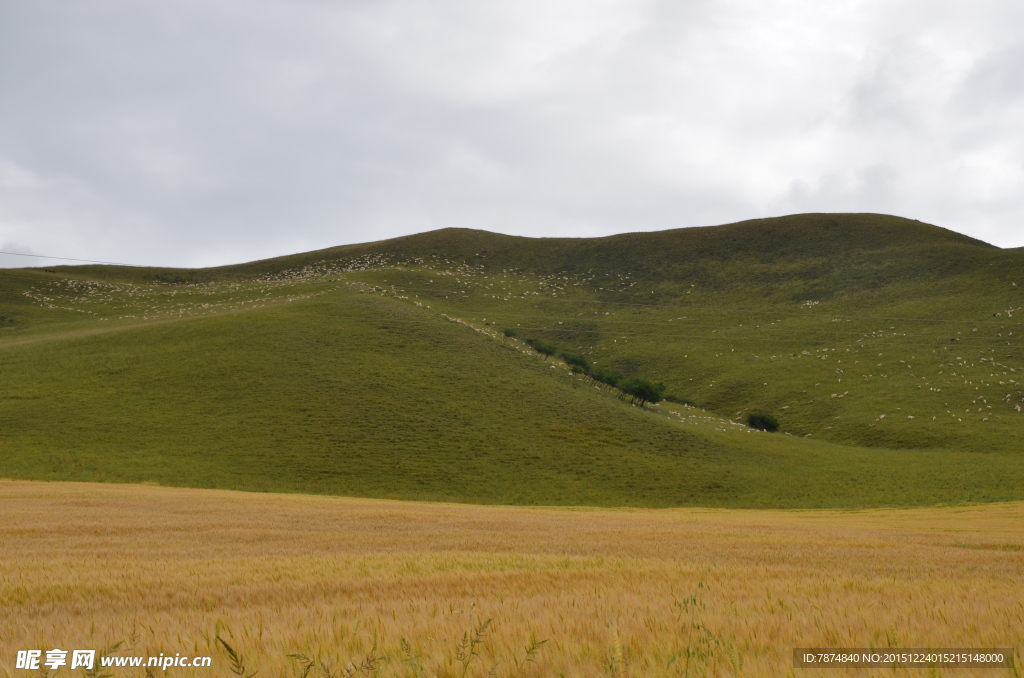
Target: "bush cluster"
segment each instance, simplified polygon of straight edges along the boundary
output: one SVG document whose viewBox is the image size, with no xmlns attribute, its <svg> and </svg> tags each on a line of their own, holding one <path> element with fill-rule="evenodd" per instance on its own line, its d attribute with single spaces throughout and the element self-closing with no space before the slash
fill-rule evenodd
<svg viewBox="0 0 1024 678">
<path fill-rule="evenodd" d="M 546 359 L 554 354 L 563 359 L 573 373 L 583 375 L 592 382 L 602 383 L 616 389 L 621 397 L 629 397 L 632 402 L 642 404 L 659 402 L 664 399 L 666 386 L 662 383 L 636 378 L 626 378 L 618 372 L 603 369 L 594 365 L 583 355 L 565 351 L 560 352 L 556 346 L 535 338 L 529 338 L 524 341 Z"/>
<path fill-rule="evenodd" d="M 748 414 L 747 423 L 749 427 L 769 432 L 774 432 L 779 430 L 779 423 L 775 417 L 769 414 L 760 412 L 757 412 Z"/>
<path fill-rule="evenodd" d="M 538 339 L 529 338 L 524 341 L 541 355 L 544 356 L 545 362 L 548 357 L 557 353 L 558 349 L 553 345 Z"/>
</svg>

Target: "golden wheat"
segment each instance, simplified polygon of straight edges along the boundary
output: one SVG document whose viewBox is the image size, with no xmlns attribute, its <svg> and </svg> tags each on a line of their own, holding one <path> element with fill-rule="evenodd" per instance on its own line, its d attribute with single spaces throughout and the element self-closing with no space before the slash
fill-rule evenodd
<svg viewBox="0 0 1024 678">
<path fill-rule="evenodd" d="M 311 662 L 309 675 L 460 676 L 535 676 L 790 675 L 793 647 L 1015 647 L 1019 658 L 1024 646 L 1024 503 L 960 507 L 850 511 L 620 510 L 488 507 L 112 485 L 0 481 L 0 665 L 10 676 L 29 674 L 13 667 L 17 649 L 100 649 L 122 640 L 121 655 L 185 654 L 214 656 L 213 669 L 177 669 L 177 675 L 230 675 L 230 659 L 216 637 L 224 638 L 258 677 L 299 676 Z M 999 671 L 958 669 L 950 675 L 997 675 Z M 850 676 L 893 675 L 889 671 L 857 669 Z M 125 675 L 145 675 L 145 669 L 123 669 Z M 797 675 L 825 675 L 820 671 L 800 669 Z"/>
</svg>

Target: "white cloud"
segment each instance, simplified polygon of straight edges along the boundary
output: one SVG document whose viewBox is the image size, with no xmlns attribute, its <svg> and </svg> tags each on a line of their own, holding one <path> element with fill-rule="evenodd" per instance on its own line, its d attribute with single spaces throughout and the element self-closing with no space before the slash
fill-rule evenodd
<svg viewBox="0 0 1024 678">
<path fill-rule="evenodd" d="M 1004 246 L 1024 246 L 1024 134 L 1018 126 L 1024 97 L 1024 48 L 1017 34 L 1024 8 L 1007 2 L 846 1 L 827 3 L 793 0 L 498 2 L 391 0 L 383 2 L 236 0 L 214 4 L 188 0 L 151 4 L 111 0 L 101 3 L 7 3 L 0 34 L 0 237 L 64 256 L 186 265 L 222 263 L 457 225 L 531 235 L 588 235 L 717 223 L 796 211 L 886 211 L 946 226 Z"/>
</svg>

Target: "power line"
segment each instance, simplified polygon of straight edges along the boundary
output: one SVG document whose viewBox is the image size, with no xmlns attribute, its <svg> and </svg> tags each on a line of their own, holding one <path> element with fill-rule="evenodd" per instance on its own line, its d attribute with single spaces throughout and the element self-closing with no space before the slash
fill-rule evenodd
<svg viewBox="0 0 1024 678">
<path fill-rule="evenodd" d="M 597 326 L 612 324 L 624 324 L 632 326 L 649 325 L 663 327 L 680 327 L 686 329 L 707 329 L 725 331 L 757 331 L 791 333 L 820 333 L 827 332 L 837 335 L 848 335 L 854 337 L 872 338 L 889 337 L 888 333 L 878 336 L 860 331 L 848 331 L 836 327 L 806 328 L 777 326 L 773 323 L 759 326 L 733 326 L 698 324 L 691 322 L 647 321 L 640 320 L 593 318 L 588 317 L 526 314 L 488 310 L 478 312 L 481 314 L 486 313 L 488 317 L 501 317 L 562 320 L 566 326 L 553 329 L 565 332 L 592 332 L 592 330 L 571 327 L 572 323 L 582 323 Z M 933 334 L 915 334 L 899 333 L 895 336 L 906 337 L 931 337 Z M 1023 323 L 1002 323 L 1003 326 L 1018 327 Z M 614 329 L 603 329 L 610 335 L 622 332 Z M 979 339 L 983 337 L 962 337 L 960 341 L 970 339 Z M 824 320 L 824 318 L 811 318 L 817 320 Z"/>
<path fill-rule="evenodd" d="M 747 341 L 755 339 L 768 342 L 777 341 L 793 342 L 830 340 L 835 341 L 852 341 L 854 337 L 861 339 L 892 339 L 890 335 L 875 336 L 861 332 L 852 332 L 826 327 L 818 329 L 812 328 L 759 327 L 747 326 L 698 325 L 683 323 L 671 324 L 686 329 L 709 329 L 725 332 L 775 332 L 791 334 L 829 334 L 829 337 L 812 336 L 805 339 L 786 339 L 768 336 L 759 337 L 728 335 L 718 337 L 659 333 L 645 333 L 631 332 L 609 328 L 597 330 L 568 327 L 531 326 L 514 328 L 522 330 L 544 331 L 575 334 L 605 334 L 611 337 L 618 336 L 671 337 L 708 340 L 730 340 Z M 633 326 L 645 325 L 670 326 L 667 321 L 599 320 L 595 320 L 594 325 L 621 323 Z M 312 313 L 295 313 L 295 315 L 306 315 L 347 319 L 374 320 L 368 316 L 346 316 Z M 499 313 L 498 315 L 512 316 L 517 318 L 556 319 L 560 316 Z M 444 325 L 448 322 L 385 319 L 378 318 L 382 321 Z M 980 337 L 965 336 L 958 338 L 959 342 L 992 341 L 987 337 Z M 929 334 L 913 334 L 899 333 L 896 338 L 924 338 L 933 336 Z M 13 296 L 24 296 L 24 294 L 0 290 L 0 294 L 7 294 Z M 937 342 L 945 338 L 936 337 Z M 925 344 L 903 344 L 921 346 Z M 842 338 L 836 335 L 847 335 Z"/>
<path fill-rule="evenodd" d="M 32 257 L 36 258 L 51 259 L 108 265 L 135 267 L 144 267 L 140 265 L 101 261 L 62 257 L 56 256 L 9 252 L 5 251 L 0 251 L 0 254 L 18 256 Z"/>
<path fill-rule="evenodd" d="M 524 296 L 515 298 L 526 301 L 538 301 L 586 304 L 593 304 L 647 308 L 659 308 L 693 312 L 735 314 L 747 314 L 795 316 L 803 318 L 814 318 L 809 313 L 775 310 L 718 309 L 714 308 L 660 304 L 644 304 L 628 302 L 618 302 L 599 300 L 546 298 L 538 295 L 531 300 Z M 880 316 L 827 314 L 831 318 L 909 322 L 953 323 L 955 324 L 974 325 L 982 324 L 1017 325 L 1021 324 L 989 320 L 966 320 Z M 48 256 L 0 251 L 0 254 L 5 254 L 91 263 L 132 267 L 147 267 L 142 265 Z M 430 292 L 439 295 L 447 291 L 434 288 L 410 287 L 397 287 L 393 285 L 389 289 L 394 292 L 419 291 Z M 463 296 L 486 296 L 488 292 L 476 292 L 451 290 L 446 293 Z M 503 315 L 516 315 L 513 313 L 504 313 L 493 311 Z M 376 283 L 360 283 L 378 287 Z"/>
<path fill-rule="evenodd" d="M 598 330 L 575 330 L 553 327 L 520 327 L 514 329 L 524 331 L 537 331 L 585 334 L 607 334 L 622 337 L 653 337 L 698 340 L 703 341 L 755 341 L 765 343 L 769 342 L 806 343 L 814 341 L 821 343 L 848 344 L 852 347 L 866 347 L 867 344 L 847 339 L 834 339 L 829 341 L 825 338 L 792 339 L 752 337 L 718 336 L 720 337 L 662 333 L 618 332 L 611 333 Z M 341 319 L 363 320 L 373 322 L 392 322 L 414 324 L 430 324 L 439 326 L 464 323 L 448 321 L 444 322 L 420 320 L 413 320 L 367 316 L 352 316 L 314 313 L 288 312 L 288 315 L 300 315 Z M 901 343 L 900 346 L 937 347 L 943 344 Z M 984 337 L 965 337 L 959 341 L 982 341 Z M 863 337 L 867 339 L 889 339 L 890 337 L 881 337 Z M 474 330 L 482 329 L 473 326 Z"/>
<path fill-rule="evenodd" d="M 866 336 L 863 331 L 847 331 L 834 328 L 794 328 L 777 326 L 773 323 L 754 326 L 742 326 L 707 325 L 682 322 L 677 317 L 676 322 L 668 321 L 649 321 L 622 319 L 612 319 L 581 317 L 523 314 L 504 312 L 480 311 L 481 314 L 486 312 L 488 316 L 523 318 L 544 318 L 556 320 L 562 317 L 567 325 L 572 322 L 589 323 L 596 325 L 615 323 L 623 323 L 633 325 L 681 326 L 688 328 L 716 329 L 721 330 L 752 330 L 759 329 L 771 331 L 790 332 L 832 332 L 838 334 L 846 334 L 860 336 Z M 999 323 L 1004 326 L 1015 327 L 1022 325 L 1022 323 Z M 904 334 L 899 336 L 932 336 L 920 334 Z M 825 317 L 811 318 L 817 320 L 825 320 Z M 968 321 L 951 321 L 955 322 L 970 322 Z M 981 324 L 980 321 L 973 324 Z M 705 309 L 696 309 L 700 311 Z"/>
<path fill-rule="evenodd" d="M 862 339 L 888 339 L 891 335 L 842 330 L 836 327 L 808 328 L 801 328 L 777 326 L 773 323 L 765 326 L 733 326 L 697 324 L 681 322 L 672 324 L 667 321 L 644 321 L 624 319 L 596 319 L 576 317 L 567 317 L 566 323 L 581 322 L 597 325 L 624 324 L 630 326 L 650 325 L 662 327 L 679 327 L 685 329 L 708 329 L 725 332 L 754 332 L 794 334 L 828 334 L 839 341 L 841 335 L 851 338 L 856 337 Z M 520 329 L 583 334 L 596 334 L 605 333 L 609 335 L 630 336 L 676 336 L 694 339 L 699 337 L 687 335 L 635 333 L 606 327 L 599 330 L 589 330 L 584 328 L 535 326 Z M 551 319 L 556 320 L 562 316 L 521 314 L 498 311 L 496 315 L 515 318 Z M 892 336 L 907 338 L 920 338 L 931 337 L 931 334 L 919 334 L 896 333 Z M 988 337 L 963 336 L 958 338 L 959 341 L 991 341 Z M 730 339 L 747 340 L 751 337 L 738 337 L 734 335 L 729 336 L 715 337 L 702 337 L 706 339 Z M 0 294 L 23 297 L 25 293 L 20 293 L 0 290 Z M 765 341 L 778 341 L 782 339 L 768 336 L 760 338 Z M 1022 323 L 1000 323 L 1014 328 Z M 328 316 L 355 319 L 360 317 L 352 316 Z M 487 311 L 488 315 L 495 315 L 492 311 Z M 327 314 L 305 314 L 309 315 L 329 315 Z M 420 321 L 400 321 L 404 322 L 422 322 Z M 817 340 L 815 336 L 808 340 Z"/>
<path fill-rule="evenodd" d="M 997 325 L 1015 327 L 1022 323 L 976 319 L 970 320 L 827 314 L 813 315 L 808 313 L 773 310 L 763 311 L 655 304 L 646 304 L 579 299 L 549 299 L 538 296 L 531 299 L 518 297 L 525 301 L 539 301 L 576 304 L 596 304 L 648 308 L 674 309 L 683 312 L 709 314 L 757 314 L 771 316 L 795 316 L 806 319 L 821 320 L 828 318 L 867 320 L 881 320 L 899 322 L 924 322 L 969 325 Z M 521 314 L 492 309 L 476 311 L 506 317 L 556 318 L 561 316 Z M 372 283 L 363 283 L 393 293 L 412 290 L 430 292 L 436 295 L 444 294 L 444 290 L 433 288 L 412 288 L 391 286 L 389 290 Z M 571 320 L 641 324 L 668 324 L 666 320 L 653 322 L 610 319 L 594 319 L 577 316 Z M 838 330 L 799 328 L 767 328 L 789 332 L 822 332 L 829 331 L 854 335 L 862 332 L 842 332 Z M 135 267 L 141 266 L 132 264 L 120 264 L 90 260 L 52 257 L 65 260 Z M 680 323 L 685 326 L 728 330 L 742 328 L 708 325 L 692 325 Z M 448 291 L 461 296 L 487 296 L 486 292 Z M 6 279 L 16 279 L 45 282 L 41 279 L 21 278 L 5 274 L 1 269 L 0 274 Z M 43 257 L 42 255 L 0 252 L 0 254 L 14 254 L 22 256 Z M 909 336 L 928 336 L 924 335 L 904 335 Z M 6 292 L 13 295 L 18 293 Z"/>
<path fill-rule="evenodd" d="M 675 309 L 683 311 L 714 313 L 726 313 L 797 316 L 804 318 L 816 317 L 806 313 L 798 312 L 769 310 L 763 311 L 740 309 L 718 309 L 694 306 L 683 306 L 660 304 L 646 304 L 597 300 L 548 298 L 537 295 L 529 299 L 525 296 L 513 297 L 519 300 L 590 304 Z M 999 321 L 985 320 L 963 320 L 897 317 L 829 314 L 827 317 L 833 318 L 914 322 L 956 323 L 968 324 L 1007 324 Z M 389 291 L 402 292 L 410 290 L 432 292 L 436 294 L 445 294 L 445 291 L 434 288 L 401 288 L 392 286 Z M 465 296 L 485 296 L 487 292 L 466 292 L 454 290 L 447 293 Z M 381 287 L 375 283 L 361 283 L 368 285 Z M 357 284 L 361 281 L 351 281 Z"/>
</svg>

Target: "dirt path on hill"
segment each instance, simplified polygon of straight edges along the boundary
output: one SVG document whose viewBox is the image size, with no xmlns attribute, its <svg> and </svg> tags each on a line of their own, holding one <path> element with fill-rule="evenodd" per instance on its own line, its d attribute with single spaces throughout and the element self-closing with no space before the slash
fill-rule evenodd
<svg viewBox="0 0 1024 678">
<path fill-rule="evenodd" d="M 181 322 L 250 312 L 264 309 L 271 305 L 275 306 L 285 302 L 272 303 L 257 308 L 239 309 L 214 312 L 202 315 L 159 319 L 137 323 L 107 327 L 73 330 L 59 333 L 20 338 L 7 341 L 0 341 L 0 350 L 32 344 L 65 339 L 74 339 L 106 334 L 140 328 Z"/>
</svg>

